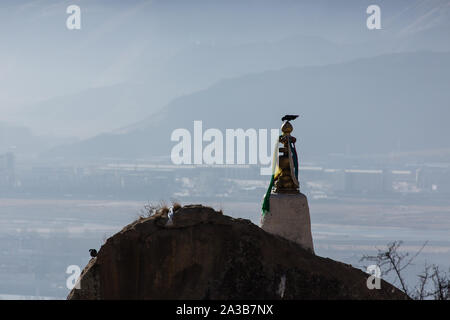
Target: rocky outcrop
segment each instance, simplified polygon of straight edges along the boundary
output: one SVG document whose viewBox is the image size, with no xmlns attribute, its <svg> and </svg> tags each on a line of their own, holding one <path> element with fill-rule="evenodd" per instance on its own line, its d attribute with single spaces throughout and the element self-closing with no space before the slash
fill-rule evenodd
<svg viewBox="0 0 450 320">
<path fill-rule="evenodd" d="M 269 299 L 403 299 L 407 298 L 402 292 L 383 280 L 380 289 L 369 290 L 366 285 L 368 275 L 356 268 L 333 260 L 316 256 L 295 243 L 275 235 L 266 232 L 248 220 L 232 218 L 210 208 L 197 205 L 191 205 L 177 209 L 170 220 L 166 212 L 137 220 L 107 240 L 98 253 L 97 257 L 91 259 L 80 276 L 80 289 L 73 289 L 67 299 Z"/>
</svg>

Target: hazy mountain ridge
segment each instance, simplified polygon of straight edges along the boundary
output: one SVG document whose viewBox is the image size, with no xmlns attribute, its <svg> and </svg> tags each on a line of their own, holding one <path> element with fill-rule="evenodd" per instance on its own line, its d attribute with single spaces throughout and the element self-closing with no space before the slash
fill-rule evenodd
<svg viewBox="0 0 450 320">
<path fill-rule="evenodd" d="M 319 37 L 296 36 L 273 42 L 258 42 L 235 46 L 204 44 L 189 46 L 168 59 L 165 63 L 157 64 L 147 61 L 150 57 L 144 52 L 135 59 L 129 66 L 130 81 L 109 86 L 93 87 L 77 93 L 64 95 L 29 105 L 18 111 L 15 119 L 25 119 L 27 124 L 33 128 L 38 127 L 46 133 L 67 136 L 77 136 L 86 138 L 137 121 L 153 113 L 171 101 L 175 97 L 205 89 L 221 79 L 236 77 L 251 73 L 296 66 L 322 65 L 350 60 L 355 58 L 374 55 L 377 51 L 371 47 L 360 45 L 342 45 L 328 41 Z"/>
<path fill-rule="evenodd" d="M 176 97 L 203 89 L 224 78 L 294 66 L 322 65 L 398 51 L 413 51 L 421 49 L 448 51 L 450 47 L 447 37 L 449 30 L 450 2 L 446 0 L 424 1 L 378 1 L 382 11 L 382 30 L 368 30 L 365 23 L 366 15 L 365 10 L 371 1 L 356 1 L 337 2 L 328 0 L 309 2 L 288 1 L 281 7 L 277 1 L 269 0 L 258 2 L 244 1 L 226 5 L 220 1 L 193 1 L 188 4 L 177 1 L 129 1 L 125 4 L 118 1 L 109 1 L 107 6 L 100 1 L 83 1 L 79 1 L 83 14 L 82 30 L 74 32 L 66 30 L 64 23 L 66 5 L 45 1 L 4 1 L 0 6 L 2 47 L 0 66 L 4 72 L 0 78 L 0 109 L 7 120 L 26 125 L 39 134 L 73 135 L 84 138 L 137 121 L 159 109 Z M 127 91 L 127 95 L 120 96 L 120 91 Z"/>
<path fill-rule="evenodd" d="M 0 121 L 0 154 L 10 152 L 26 156 L 35 155 L 44 150 L 73 140 L 73 139 L 42 136 L 35 135 L 30 129 L 25 126 L 12 124 Z"/>
<path fill-rule="evenodd" d="M 352 153 L 371 153 L 448 147 L 449 143 L 446 138 L 449 134 L 447 125 L 450 78 L 450 53 L 421 52 L 417 53 L 401 53 L 356 60 L 352 62 L 324 66 L 297 68 L 288 68 L 277 71 L 270 71 L 221 81 L 205 90 L 176 99 L 163 110 L 141 122 L 115 133 L 103 134 L 79 143 L 54 149 L 48 154 L 81 157 L 112 157 L 129 158 L 159 155 L 169 155 L 173 144 L 170 140 L 170 133 L 177 128 L 186 128 L 192 132 L 193 120 L 203 120 L 203 128 L 277 128 L 280 124 L 279 117 L 285 113 L 298 113 L 302 115 L 295 123 L 295 134 L 300 140 L 300 146 L 305 152 L 319 154 L 342 152 L 350 147 Z M 158 117 L 159 121 L 153 121 L 153 117 Z M 324 132 L 333 132 L 332 136 Z"/>
</svg>

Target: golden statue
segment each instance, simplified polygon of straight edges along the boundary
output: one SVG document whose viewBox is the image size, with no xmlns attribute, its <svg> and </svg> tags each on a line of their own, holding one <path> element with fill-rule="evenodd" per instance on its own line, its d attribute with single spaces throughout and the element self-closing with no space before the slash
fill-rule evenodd
<svg viewBox="0 0 450 320">
<path fill-rule="evenodd" d="M 262 211 L 264 217 L 270 210 L 270 198 L 272 193 L 277 194 L 299 194 L 298 171 L 298 159 L 295 147 L 296 138 L 290 135 L 293 130 L 292 124 L 288 121 L 297 119 L 298 115 L 287 115 L 280 119 L 284 122 L 281 128 L 282 135 L 280 135 L 275 148 L 272 171 L 272 175 L 270 183 L 263 200 Z M 279 147 L 280 142 L 284 147 Z"/>
<path fill-rule="evenodd" d="M 278 164 L 279 168 L 277 173 L 274 178 L 275 193 L 282 193 L 295 194 L 299 193 L 298 172 L 298 159 L 295 147 L 296 138 L 291 135 L 293 128 L 289 120 L 293 120 L 299 116 L 287 115 L 282 118 L 284 122 L 281 127 L 282 134 L 279 138 L 279 142 L 284 146 L 279 148 Z"/>
</svg>

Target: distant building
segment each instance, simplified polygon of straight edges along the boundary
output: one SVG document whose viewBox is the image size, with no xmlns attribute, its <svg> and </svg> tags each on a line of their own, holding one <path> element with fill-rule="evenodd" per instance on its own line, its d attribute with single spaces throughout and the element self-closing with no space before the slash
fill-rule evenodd
<svg viewBox="0 0 450 320">
<path fill-rule="evenodd" d="M 325 179 L 331 183 L 332 189 L 335 192 L 343 192 L 345 189 L 345 170 L 341 169 L 324 169 L 324 175 Z"/>
<path fill-rule="evenodd" d="M 416 175 L 417 187 L 426 192 L 446 193 L 450 193 L 450 168 L 446 166 L 425 166 L 416 170 Z"/>
<path fill-rule="evenodd" d="M 370 170 L 352 169 L 348 169 L 344 171 L 345 173 L 345 193 L 380 193 L 384 191 L 385 185 L 383 177 L 383 170 Z"/>
<path fill-rule="evenodd" d="M 4 154 L 0 154 L 0 187 L 5 188 L 10 188 L 14 186 L 15 184 L 15 157 L 13 153 L 8 153 Z"/>
</svg>

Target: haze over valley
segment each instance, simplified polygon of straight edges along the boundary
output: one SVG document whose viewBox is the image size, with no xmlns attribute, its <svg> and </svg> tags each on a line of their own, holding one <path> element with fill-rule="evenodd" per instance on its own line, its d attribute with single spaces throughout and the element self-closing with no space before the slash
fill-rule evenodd
<svg viewBox="0 0 450 320">
<path fill-rule="evenodd" d="M 358 258 L 394 240 L 405 240 L 405 249 L 413 253 L 428 241 L 422 255 L 407 276 L 412 283 L 426 260 L 448 269 L 450 258 L 450 197 L 450 89 L 450 0 L 380 0 L 382 29 L 369 31 L 366 24 L 368 0 L 318 1 L 271 0 L 213 1 L 78 0 L 82 15 L 81 30 L 66 29 L 66 9 L 73 1 L 6 0 L 0 2 L 0 227 L 0 298 L 66 298 L 69 265 L 85 266 L 90 259 L 87 248 L 99 248 L 107 238 L 138 217 L 147 203 L 203 203 L 234 217 L 246 218 L 259 225 L 262 199 L 271 177 L 261 174 L 262 163 L 250 164 L 248 152 L 244 165 L 177 165 L 170 156 L 177 142 L 170 139 L 175 129 L 187 129 L 194 138 L 194 121 L 202 121 L 204 131 L 217 128 L 224 136 L 227 129 L 279 129 L 284 114 L 300 114 L 293 123 L 300 163 L 300 189 L 309 199 L 316 254 L 363 268 Z M 250 152 L 251 143 L 246 139 L 245 151 Z"/>
</svg>

